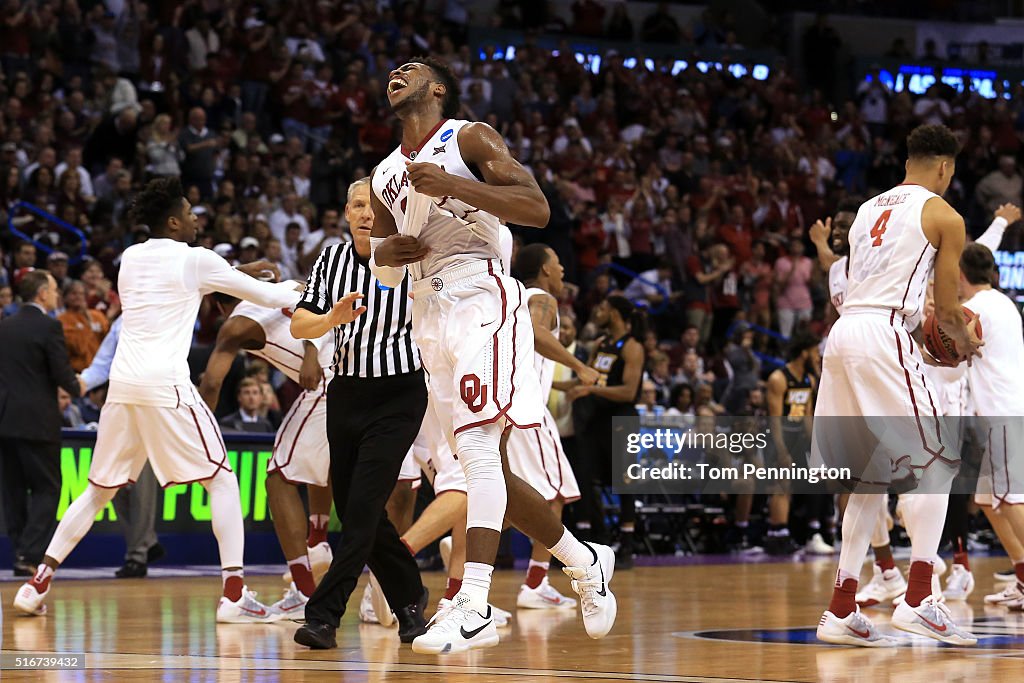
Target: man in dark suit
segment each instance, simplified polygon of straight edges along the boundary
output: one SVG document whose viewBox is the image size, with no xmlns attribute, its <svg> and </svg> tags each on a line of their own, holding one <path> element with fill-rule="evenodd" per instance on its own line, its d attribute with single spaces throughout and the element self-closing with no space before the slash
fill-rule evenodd
<svg viewBox="0 0 1024 683">
<path fill-rule="evenodd" d="M 259 409 L 262 402 L 262 392 L 259 382 L 252 378 L 245 378 L 239 384 L 237 396 L 239 410 L 220 419 L 220 425 L 225 430 L 251 432 L 275 432 L 274 425 L 266 418 L 259 414 Z"/>
<path fill-rule="evenodd" d="M 55 527 L 61 485 L 60 470 L 61 417 L 57 397 L 58 385 L 74 397 L 81 396 L 82 386 L 70 364 L 61 324 L 47 315 L 58 306 L 59 289 L 52 275 L 46 270 L 36 270 L 26 274 L 19 285 L 23 303 L 18 313 L 0 322 L 0 417 L 0 478 L 7 532 L 13 546 L 15 575 L 31 576 L 42 559 Z"/>
</svg>

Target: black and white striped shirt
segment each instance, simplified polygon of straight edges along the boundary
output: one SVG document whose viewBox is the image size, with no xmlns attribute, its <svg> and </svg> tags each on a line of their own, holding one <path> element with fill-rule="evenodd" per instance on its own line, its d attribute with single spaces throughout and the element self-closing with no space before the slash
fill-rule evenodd
<svg viewBox="0 0 1024 683">
<path fill-rule="evenodd" d="M 363 298 L 359 304 L 367 306 L 367 312 L 352 322 L 335 328 L 334 370 L 336 374 L 363 377 L 383 377 L 413 372 L 421 368 L 419 351 L 412 339 L 412 302 L 409 297 L 410 283 L 408 274 L 399 287 L 392 289 L 383 288 L 372 274 L 367 263 L 358 256 L 352 242 L 326 247 L 317 259 L 297 307 L 306 309 L 318 314 L 326 314 L 340 298 L 351 292 L 362 292 Z"/>
</svg>

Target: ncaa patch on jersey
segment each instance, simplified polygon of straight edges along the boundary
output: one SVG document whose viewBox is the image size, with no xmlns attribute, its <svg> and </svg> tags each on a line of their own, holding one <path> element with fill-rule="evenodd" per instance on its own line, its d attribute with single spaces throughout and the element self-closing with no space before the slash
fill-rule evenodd
<svg viewBox="0 0 1024 683">
<path fill-rule="evenodd" d="M 442 142 L 446 142 L 452 137 L 453 133 L 453 129 L 448 129 L 441 134 L 440 139 Z"/>
</svg>

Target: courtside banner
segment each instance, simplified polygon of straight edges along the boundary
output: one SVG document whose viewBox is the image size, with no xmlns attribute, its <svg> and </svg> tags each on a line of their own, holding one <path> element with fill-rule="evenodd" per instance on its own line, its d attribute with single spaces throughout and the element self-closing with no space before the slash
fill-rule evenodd
<svg viewBox="0 0 1024 683">
<path fill-rule="evenodd" d="M 897 417 L 697 417 L 651 413 L 636 417 L 617 417 L 612 420 L 613 490 L 617 493 L 655 494 L 826 493 L 954 493 L 987 495 L 989 504 L 1024 503 L 1024 417 L 913 418 Z"/>
<path fill-rule="evenodd" d="M 268 505 L 265 486 L 267 465 L 271 458 L 274 434 L 237 433 L 223 432 L 228 459 L 238 480 L 244 524 L 247 531 L 272 531 L 273 527 Z M 166 531 L 209 534 L 211 515 L 209 496 L 199 483 L 170 486 L 157 492 L 156 527 L 157 533 Z M 61 451 L 61 492 L 56 518 L 60 520 L 68 507 L 86 488 L 96 433 L 84 430 L 64 430 Z M 122 533 L 113 506 L 109 503 L 95 520 L 94 533 Z"/>
</svg>

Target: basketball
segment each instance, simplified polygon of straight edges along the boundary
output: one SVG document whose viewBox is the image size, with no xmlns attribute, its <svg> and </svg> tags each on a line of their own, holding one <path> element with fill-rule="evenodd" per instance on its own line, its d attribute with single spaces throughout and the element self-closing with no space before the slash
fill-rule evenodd
<svg viewBox="0 0 1024 683">
<path fill-rule="evenodd" d="M 957 366 L 963 359 L 962 355 L 956 347 L 953 341 L 942 329 L 933 315 L 929 315 L 924 322 L 924 336 L 926 348 L 931 355 L 942 364 L 950 366 Z M 962 307 L 965 322 L 969 323 L 977 317 L 975 313 L 966 307 Z M 975 331 L 978 339 L 982 339 L 982 325 L 979 318 Z"/>
</svg>

